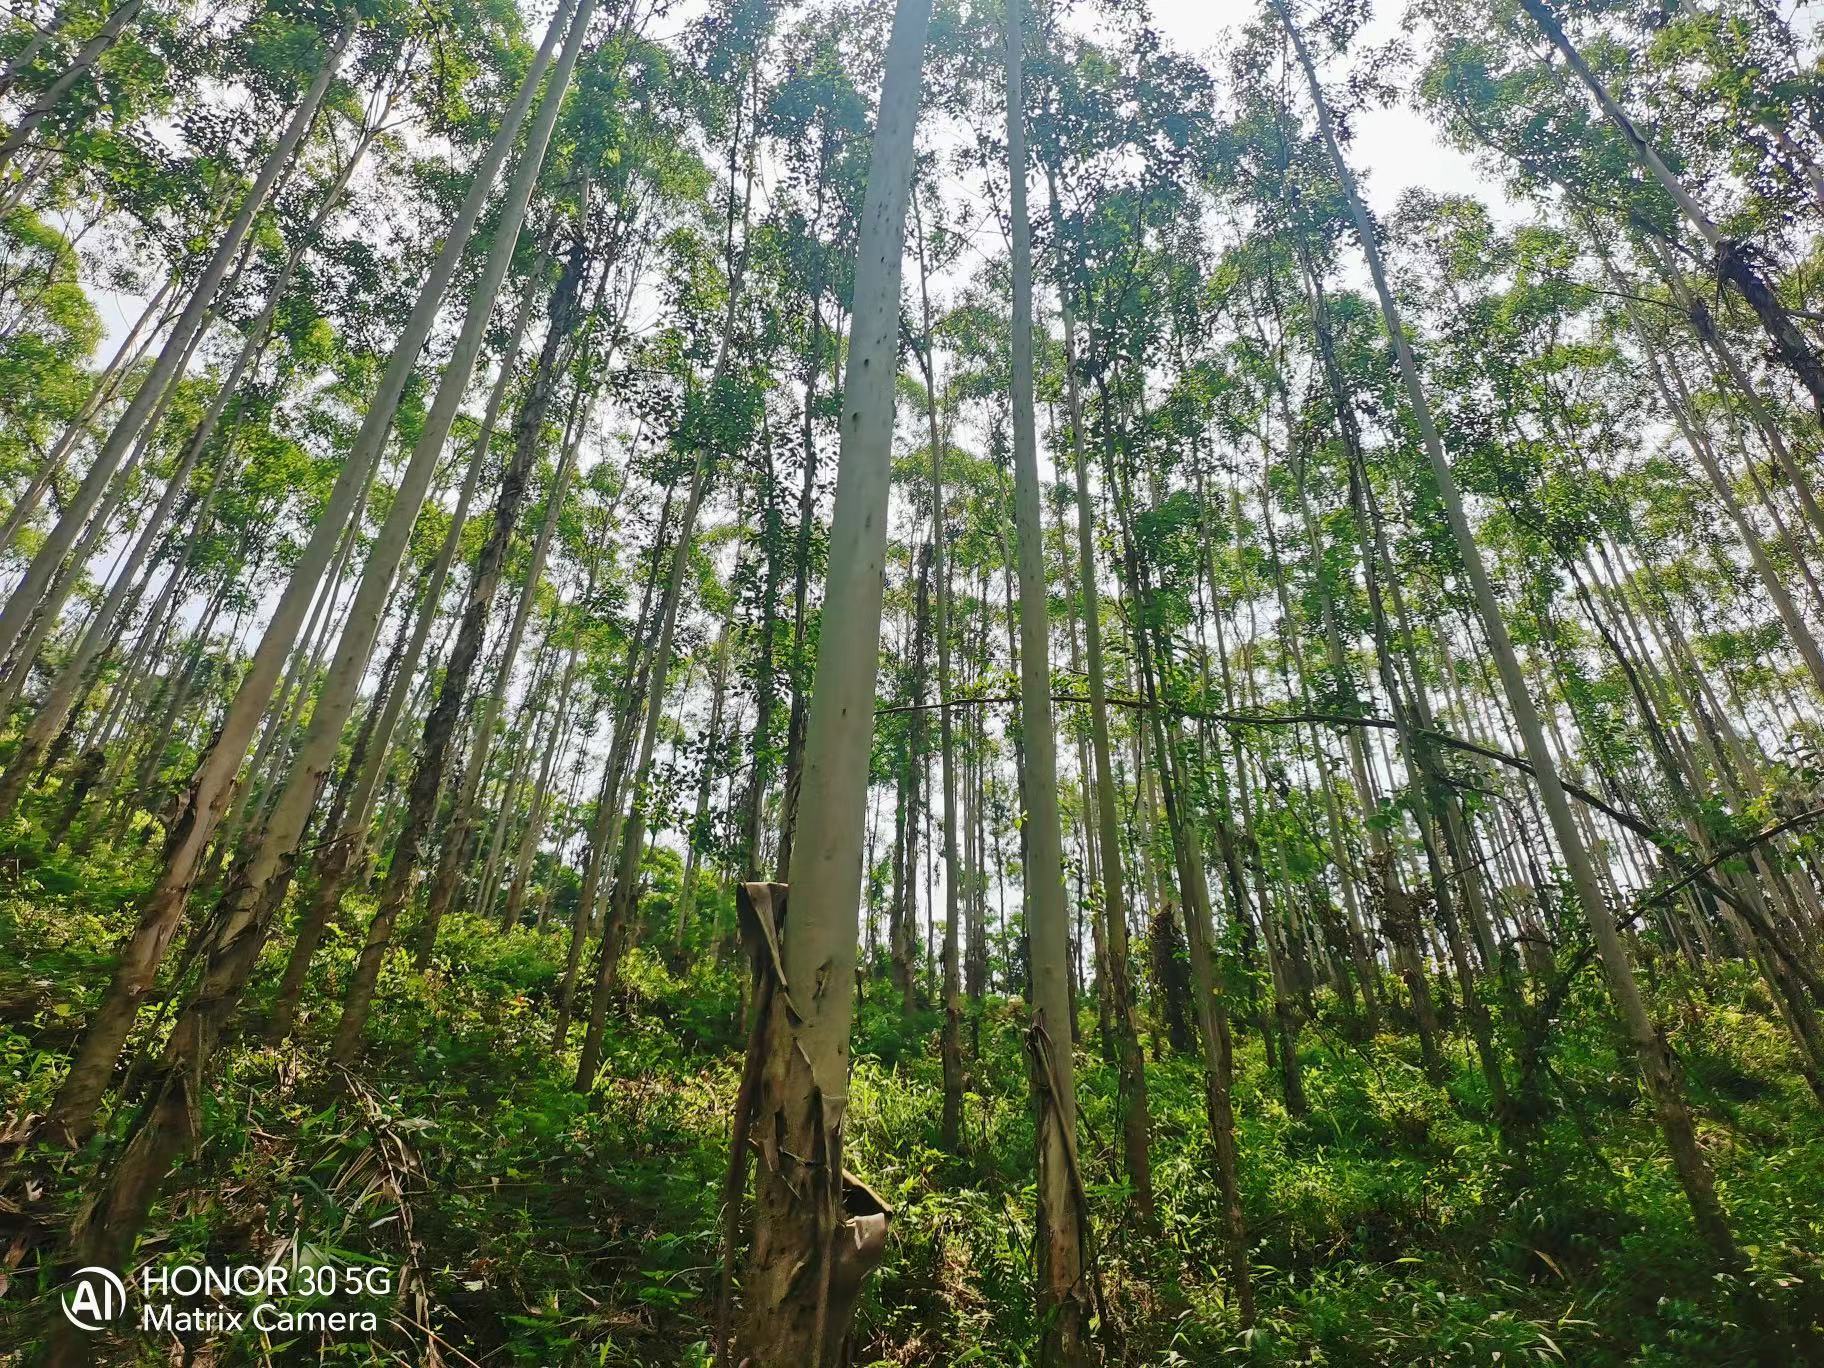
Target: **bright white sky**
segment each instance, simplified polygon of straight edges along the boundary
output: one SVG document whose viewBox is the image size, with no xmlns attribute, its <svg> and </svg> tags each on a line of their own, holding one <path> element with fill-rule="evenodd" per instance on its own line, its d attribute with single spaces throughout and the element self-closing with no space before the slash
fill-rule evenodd
<svg viewBox="0 0 1824 1368">
<path fill-rule="evenodd" d="M 1418 187 L 1441 193 L 1472 195 L 1490 205 L 1499 219 L 1513 208 L 1499 185 L 1478 170 L 1470 156 L 1444 144 L 1428 120 L 1404 102 L 1390 107 L 1360 111 L 1349 120 L 1354 139 L 1349 151 L 1372 209 L 1381 216 L 1391 212 L 1403 191 Z M 1258 0 L 1150 0 L 1157 27 L 1177 48 L 1192 55 L 1206 56 L 1229 45 L 1229 34 L 1260 11 Z M 1363 46 L 1378 46 L 1397 36 L 1404 26 L 1404 0 L 1376 0 L 1373 17 L 1360 36 Z M 1333 84 L 1341 71 L 1320 71 L 1327 84 Z"/>
</svg>

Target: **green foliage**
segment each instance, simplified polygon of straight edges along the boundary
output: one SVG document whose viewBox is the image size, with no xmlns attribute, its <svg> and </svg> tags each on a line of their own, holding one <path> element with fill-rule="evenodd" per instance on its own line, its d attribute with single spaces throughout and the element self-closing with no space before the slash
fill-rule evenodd
<svg viewBox="0 0 1824 1368">
<path fill-rule="evenodd" d="M 720 1182 L 740 1049 L 736 967 L 705 952 L 674 963 L 664 947 L 676 862 L 659 864 L 621 973 L 598 1087 L 586 1097 L 570 1090 L 570 1056 L 549 1053 L 550 1002 L 568 938 L 562 928 L 501 936 L 488 922 L 453 914 L 428 975 L 389 962 L 368 1062 L 346 1087 L 316 1061 L 325 1015 L 307 1004 L 301 1047 L 258 1044 L 259 999 L 204 1117 L 206 1144 L 181 1169 L 155 1219 L 162 1253 L 189 1258 L 268 1250 L 271 1241 L 415 1271 L 442 1333 L 469 1355 L 522 1363 L 699 1364 L 710 1329 Z M 1092 1046 L 1093 1012 L 1076 1058 L 1087 1183 L 1109 1323 L 1133 1363 L 1668 1363 L 1743 1361 L 1753 1334 L 1712 1290 L 1708 1265 L 1594 983 L 1568 1004 L 1552 1047 L 1562 1104 L 1519 1157 L 1498 1143 L 1467 1048 L 1455 1046 L 1444 1086 L 1427 1081 L 1404 1034 L 1347 1047 L 1321 1017 L 1303 1052 L 1311 1115 L 1288 1117 L 1256 1035 L 1238 1026 L 1237 1135 L 1261 1318 L 1243 1335 L 1219 1269 L 1220 1220 L 1196 1061 L 1168 1055 L 1148 1061 L 1159 1235 L 1137 1229 L 1115 1163 L 1114 1074 Z M 1020 1004 L 995 998 L 969 1008 L 965 1154 L 939 1149 L 938 1014 L 903 1014 L 884 984 L 863 996 L 854 1036 L 847 1161 L 895 1207 L 894 1237 L 859 1317 L 860 1363 L 1029 1363 L 1040 1331 L 1032 1306 L 1031 1120 Z M 1660 982 L 1714 1164 L 1761 1289 L 1787 1317 L 1824 1312 L 1824 1135 L 1759 983 L 1741 972 L 1679 970 Z M 41 1109 L 56 1086 L 60 1044 L 89 1005 L 67 986 L 100 983 L 135 862 L 100 852 L 78 858 L 22 823 L 11 830 L 11 856 L 34 871 L 0 907 L 0 940 L 28 951 L 0 980 L 0 1072 L 7 1107 Z M 364 899 L 333 929 L 308 1003 L 331 1004 L 352 963 Z M 253 1361 L 252 1340 L 229 1340 L 223 1362 Z M 410 1356 L 416 1331 L 401 1325 L 382 1337 Z"/>
</svg>

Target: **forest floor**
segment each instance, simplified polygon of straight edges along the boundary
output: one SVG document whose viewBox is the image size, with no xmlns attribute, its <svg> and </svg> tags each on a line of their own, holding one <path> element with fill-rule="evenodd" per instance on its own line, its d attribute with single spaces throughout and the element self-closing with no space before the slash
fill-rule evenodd
<svg viewBox="0 0 1824 1368">
<path fill-rule="evenodd" d="M 366 1061 L 346 1080 L 324 1066 L 325 1012 L 352 960 L 362 906 L 350 904 L 319 967 L 297 1042 L 260 1045 L 261 999 L 209 1094 L 201 1147 L 168 1187 L 139 1256 L 195 1263 L 324 1256 L 398 1269 L 408 1292 L 365 1299 L 382 1321 L 376 1337 L 222 1335 L 190 1347 L 121 1336 L 97 1345 L 97 1362 L 433 1362 L 614 1365 L 707 1364 L 717 1275 L 720 1189 L 740 1053 L 736 967 L 696 953 L 682 970 L 646 946 L 633 948 L 613 1007 L 600 1085 L 587 1097 L 570 1090 L 574 1050 L 553 1055 L 551 996 L 564 963 L 564 933 L 512 933 L 460 916 L 447 924 L 432 973 L 388 967 Z M 1406 1038 L 1361 1039 L 1341 1010 L 1323 1011 L 1301 1033 L 1309 1114 L 1288 1116 L 1256 1033 L 1237 1021 L 1240 1170 L 1261 1314 L 1245 1332 L 1219 1275 L 1218 1209 L 1196 1060 L 1170 1052 L 1148 1062 L 1160 1231 L 1142 1231 L 1118 1175 L 1112 1072 L 1096 1049 L 1094 1007 L 1080 1013 L 1082 1133 L 1110 1360 L 1141 1364 L 1706 1364 L 1756 1361 L 1739 1294 L 1713 1282 L 1595 982 L 1586 975 L 1550 1045 L 1558 1112 L 1540 1126 L 1523 1175 L 1498 1142 L 1479 1074 L 1459 1039 L 1445 1087 L 1428 1083 Z M 941 1085 L 936 1012 L 903 1016 L 881 981 L 856 1022 L 848 1163 L 896 1207 L 893 1241 L 859 1316 L 856 1364 L 1024 1364 L 1038 1336 L 1032 1301 L 1032 1136 L 1017 1001 L 996 997 L 973 1009 L 965 1156 L 937 1148 Z M 1688 1075 L 1703 1138 L 1762 1293 L 1793 1326 L 1816 1327 L 1824 1316 L 1824 1123 L 1757 985 L 1731 974 L 1696 982 L 1661 967 L 1653 995 Z M 45 1110 L 131 908 L 144 857 L 33 852 L 13 863 L 0 898 L 0 1126 Z M 0 1270 L 18 1264 L 0 1304 L 0 1357 L 26 1357 L 46 1310 L 44 1279 L 26 1248 L 0 1237 Z M 107 1149 L 105 1137 L 61 1161 L 39 1204 L 52 1230 L 71 1219 Z"/>
</svg>

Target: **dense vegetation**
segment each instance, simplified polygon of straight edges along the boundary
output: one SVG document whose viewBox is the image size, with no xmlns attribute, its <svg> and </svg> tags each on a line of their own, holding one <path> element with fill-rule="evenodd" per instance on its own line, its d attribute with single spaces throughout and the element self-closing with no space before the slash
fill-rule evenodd
<svg viewBox="0 0 1824 1368">
<path fill-rule="evenodd" d="M 1824 1361 L 1824 479 L 1824 56 L 1807 17 L 1750 0 L 1417 0 L 1384 45 L 1365 5 L 1265 0 L 1213 55 L 1175 51 L 1140 0 L 405 4 L 402 0 L 29 0 L 0 21 L 0 1349 L 22 1362 L 705 1364 L 1767 1364 Z M 249 1265 L 298 1273 L 283 1311 L 371 1311 L 376 1326 L 78 1327 L 76 1270 Z M 1357 178 L 1355 128 L 1387 106 L 1410 109 L 1482 167 L 1493 203 L 1414 190 L 1378 214 Z M 306 1292 L 300 1270 L 386 1269 L 355 1293 Z"/>
</svg>

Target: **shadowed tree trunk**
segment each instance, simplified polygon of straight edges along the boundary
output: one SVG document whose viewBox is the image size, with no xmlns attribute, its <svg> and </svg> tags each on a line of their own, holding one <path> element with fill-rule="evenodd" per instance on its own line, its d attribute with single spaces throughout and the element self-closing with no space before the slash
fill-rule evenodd
<svg viewBox="0 0 1824 1368">
<path fill-rule="evenodd" d="M 1699 1147 L 1674 1064 L 1646 1009 L 1628 953 L 1598 882 L 1596 867 L 1570 805 L 1538 710 L 1524 676 L 1430 412 L 1423 387 L 1382 262 L 1378 239 L 1338 143 L 1314 64 L 1284 0 L 1272 0 L 1305 74 L 1324 145 L 1341 183 L 1398 361 L 1408 402 L 1418 427 L 1446 518 L 1458 548 L 1506 701 L 1517 725 L 1542 803 L 1562 854 L 1676 1170 L 1692 1209 L 1695 1225 L 1725 1271 L 1736 1275 L 1745 1268 L 1716 1190 L 1710 1166 Z"/>
<path fill-rule="evenodd" d="M 513 453 L 502 474 L 489 534 L 473 571 L 463 613 L 435 701 L 425 723 L 419 753 L 408 788 L 407 811 L 368 932 L 350 979 L 331 1057 L 346 1062 L 358 1048 L 382 961 L 391 942 L 393 928 L 411 893 L 431 827 L 454 732 L 482 646 L 487 622 L 527 491 L 546 413 L 556 393 L 559 376 L 558 359 L 579 323 L 581 290 L 588 265 L 585 185 L 577 237 L 553 296 L 547 333 L 515 425 Z M 562 61 L 553 77 L 553 106 L 571 65 Z M 582 0 L 578 29 L 585 28 L 592 0 Z M 564 57 L 575 60 L 568 45 Z"/>
</svg>

